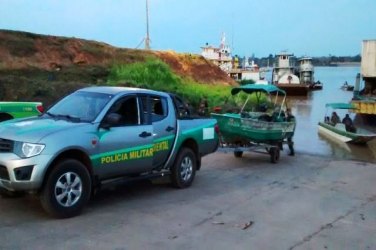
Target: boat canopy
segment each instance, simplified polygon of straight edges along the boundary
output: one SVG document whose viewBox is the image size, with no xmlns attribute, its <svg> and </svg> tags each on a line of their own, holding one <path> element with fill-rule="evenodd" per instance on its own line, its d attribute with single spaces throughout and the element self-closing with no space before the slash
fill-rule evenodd
<svg viewBox="0 0 376 250">
<path fill-rule="evenodd" d="M 269 93 L 278 92 L 283 94 L 286 95 L 285 91 L 281 89 L 274 85 L 265 85 L 248 84 L 237 87 L 236 87 L 231 90 L 231 94 L 234 95 L 235 95 L 242 91 L 249 94 L 256 92 L 264 92 Z"/>
<path fill-rule="evenodd" d="M 349 103 L 327 103 L 325 107 L 327 108 L 338 109 L 356 109 L 356 108 L 353 104 Z"/>
</svg>

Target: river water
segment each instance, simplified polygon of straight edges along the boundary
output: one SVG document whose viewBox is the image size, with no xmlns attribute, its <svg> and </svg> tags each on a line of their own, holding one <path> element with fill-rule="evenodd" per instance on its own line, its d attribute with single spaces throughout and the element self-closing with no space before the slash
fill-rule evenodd
<svg viewBox="0 0 376 250">
<path fill-rule="evenodd" d="M 323 120 L 325 115 L 332 114 L 326 111 L 325 104 L 331 102 L 348 102 L 352 99 L 353 92 L 341 90 L 340 88 L 346 80 L 350 85 L 354 85 L 357 73 L 360 73 L 360 67 L 315 67 L 315 79 L 323 83 L 323 90 L 313 91 L 309 93 L 307 97 L 292 97 L 288 96 L 288 105 L 297 119 L 297 126 L 294 138 L 295 147 L 297 154 L 301 153 L 328 156 L 338 159 L 347 159 L 364 161 L 376 163 L 376 142 L 373 141 L 365 146 L 350 145 L 345 143 L 335 142 L 318 134 L 318 122 Z M 347 111 L 338 112 L 342 120 Z M 270 77 L 268 73 L 267 78 Z"/>
</svg>

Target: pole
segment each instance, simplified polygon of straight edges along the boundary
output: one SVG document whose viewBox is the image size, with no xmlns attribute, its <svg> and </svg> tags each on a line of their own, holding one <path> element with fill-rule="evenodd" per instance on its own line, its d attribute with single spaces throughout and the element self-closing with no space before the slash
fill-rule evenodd
<svg viewBox="0 0 376 250">
<path fill-rule="evenodd" d="M 147 30 L 145 41 L 145 48 L 146 50 L 150 50 L 150 45 L 149 28 L 149 13 L 148 4 L 148 0 L 146 0 L 146 32 Z"/>
</svg>

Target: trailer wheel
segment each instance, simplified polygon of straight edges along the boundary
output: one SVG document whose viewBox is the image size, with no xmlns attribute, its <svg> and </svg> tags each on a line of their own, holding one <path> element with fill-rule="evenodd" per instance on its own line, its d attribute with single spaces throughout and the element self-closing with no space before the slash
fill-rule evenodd
<svg viewBox="0 0 376 250">
<path fill-rule="evenodd" d="M 269 149 L 271 163 L 277 163 L 279 159 L 280 155 L 280 151 L 279 147 L 273 147 Z"/>
<path fill-rule="evenodd" d="M 243 151 L 234 151 L 234 156 L 237 158 L 241 158 L 243 154 Z"/>
<path fill-rule="evenodd" d="M 68 159 L 58 163 L 52 170 L 46 178 L 47 179 L 40 196 L 41 203 L 44 209 L 50 214 L 59 218 L 66 218 L 78 215 L 89 200 L 91 192 L 91 179 L 88 171 L 82 163 L 76 160 Z"/>
<path fill-rule="evenodd" d="M 179 153 L 171 169 L 171 181 L 173 186 L 179 188 L 184 188 L 189 187 L 192 183 L 194 179 L 196 170 L 197 168 L 197 161 L 195 153 L 189 148 L 182 148 Z"/>
</svg>

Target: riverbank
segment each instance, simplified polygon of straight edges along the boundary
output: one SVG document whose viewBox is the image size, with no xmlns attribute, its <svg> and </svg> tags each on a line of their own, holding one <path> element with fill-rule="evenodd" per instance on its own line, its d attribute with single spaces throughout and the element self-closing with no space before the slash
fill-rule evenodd
<svg viewBox="0 0 376 250">
<path fill-rule="evenodd" d="M 0 30 L 0 97 L 1 101 L 39 101 L 48 106 L 67 94 L 84 86 L 101 85 L 118 85 L 134 87 L 146 87 L 156 90 L 169 91 L 186 97 L 191 104 L 197 105 L 204 95 L 209 95 L 215 99 L 223 99 L 228 92 L 228 88 L 236 84 L 234 80 L 230 78 L 217 66 L 199 55 L 187 53 L 177 53 L 173 51 L 159 51 L 119 48 L 104 43 L 77 38 L 50 36 L 18 31 Z"/>
</svg>

